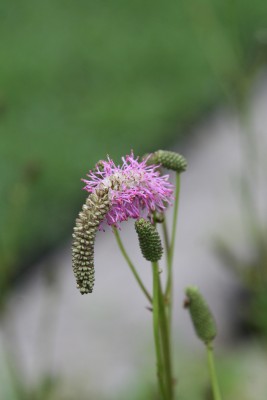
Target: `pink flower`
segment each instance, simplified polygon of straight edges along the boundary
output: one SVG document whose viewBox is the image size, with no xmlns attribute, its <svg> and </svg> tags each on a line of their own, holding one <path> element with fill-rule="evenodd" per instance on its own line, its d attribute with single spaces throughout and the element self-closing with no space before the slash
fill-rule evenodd
<svg viewBox="0 0 267 400">
<path fill-rule="evenodd" d="M 111 206 L 103 222 L 111 226 L 117 227 L 120 222 L 128 220 L 130 218 L 150 217 L 153 211 L 163 211 L 173 198 L 173 185 L 168 181 L 169 175 L 160 176 L 159 165 L 145 165 L 150 155 L 144 160 L 139 162 L 139 158 L 134 158 L 133 152 L 122 159 L 122 166 L 116 166 L 109 156 L 107 161 L 101 161 L 96 164 L 96 168 L 88 173 L 89 180 L 82 179 L 87 185 L 83 188 L 90 193 L 94 193 L 96 189 L 109 188 L 109 198 Z M 103 224 L 100 227 L 101 230 Z"/>
</svg>

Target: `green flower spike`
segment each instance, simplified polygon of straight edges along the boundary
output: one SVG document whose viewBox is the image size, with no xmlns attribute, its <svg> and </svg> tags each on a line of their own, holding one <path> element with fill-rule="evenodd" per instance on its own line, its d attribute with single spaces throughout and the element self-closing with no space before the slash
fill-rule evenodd
<svg viewBox="0 0 267 400">
<path fill-rule="evenodd" d="M 165 168 L 176 171 L 177 173 L 181 173 L 185 171 L 187 167 L 187 162 L 185 158 L 181 155 L 179 153 L 168 151 L 163 150 L 159 150 L 154 153 L 152 153 L 152 156 L 148 159 L 147 163 L 148 165 L 153 164 L 160 164 Z"/>
<path fill-rule="evenodd" d="M 209 344 L 216 336 L 217 332 L 215 322 L 211 312 L 206 302 L 199 291 L 197 287 L 188 287 L 186 290 L 187 299 L 185 301 L 185 307 L 189 309 L 191 317 L 196 333 L 200 340 L 202 340 L 205 344 Z"/>
<path fill-rule="evenodd" d="M 142 218 L 135 222 L 135 228 L 138 235 L 139 243 L 142 253 L 145 259 L 152 262 L 156 262 L 160 260 L 163 253 L 163 249 L 160 237 L 154 225 L 149 221 Z"/>
<path fill-rule="evenodd" d="M 76 224 L 74 228 L 73 239 L 74 237 L 72 248 L 72 265 L 77 284 L 77 288 L 80 290 L 81 294 L 91 293 L 93 291 L 94 281 L 94 252 L 95 236 L 101 222 L 104 218 L 109 209 L 110 205 L 108 195 L 108 189 L 98 189 L 94 194 L 90 194 L 82 208 L 82 210 L 79 214 L 79 216 L 76 220 Z"/>
</svg>

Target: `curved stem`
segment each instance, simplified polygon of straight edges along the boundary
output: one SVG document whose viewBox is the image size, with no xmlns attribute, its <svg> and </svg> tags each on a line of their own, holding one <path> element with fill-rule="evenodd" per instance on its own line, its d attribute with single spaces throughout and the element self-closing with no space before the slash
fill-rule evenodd
<svg viewBox="0 0 267 400">
<path fill-rule="evenodd" d="M 221 397 L 218 382 L 215 368 L 213 352 L 213 348 L 211 343 L 208 343 L 206 347 L 207 349 L 208 361 L 209 371 L 212 389 L 213 395 L 213 399 L 216 400 L 221 400 Z"/>
<path fill-rule="evenodd" d="M 126 251 L 121 240 L 118 230 L 115 228 L 113 228 L 113 231 L 119 247 L 123 255 L 133 274 L 139 286 L 150 303 L 152 304 L 152 298 L 151 296 L 145 287 L 138 273 L 135 268 Z"/>
<path fill-rule="evenodd" d="M 157 365 L 157 372 L 158 380 L 160 391 L 164 399 L 169 399 L 166 396 L 163 377 L 164 370 L 163 367 L 161 350 L 160 335 L 160 310 L 159 303 L 160 305 L 159 298 L 160 293 L 159 290 L 159 278 L 158 263 L 152 263 L 153 277 L 153 325 L 154 337 Z"/>
</svg>

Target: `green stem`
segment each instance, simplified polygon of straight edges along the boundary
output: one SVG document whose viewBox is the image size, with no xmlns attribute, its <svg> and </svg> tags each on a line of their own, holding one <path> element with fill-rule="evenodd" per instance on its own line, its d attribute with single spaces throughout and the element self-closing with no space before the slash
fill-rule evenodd
<svg viewBox="0 0 267 400">
<path fill-rule="evenodd" d="M 170 337 L 170 333 L 169 326 L 167 322 L 166 314 L 165 309 L 164 297 L 161 286 L 160 278 L 158 276 L 159 282 L 159 303 L 160 323 L 160 327 L 163 353 L 165 370 L 164 371 L 166 375 L 166 383 L 168 395 L 168 399 L 172 400 L 174 392 L 173 391 L 173 382 L 172 371 L 171 354 Z"/>
<path fill-rule="evenodd" d="M 208 360 L 209 371 L 212 389 L 213 395 L 213 399 L 216 400 L 221 400 L 220 390 L 219 389 L 217 377 L 215 368 L 213 352 L 213 348 L 211 343 L 206 344 Z"/>
<path fill-rule="evenodd" d="M 151 304 L 152 304 L 152 298 L 151 296 L 145 287 L 140 277 L 135 268 L 126 251 L 121 240 L 118 230 L 115 228 L 114 227 L 113 231 L 115 235 L 118 245 L 122 253 L 132 272 L 138 284 L 146 297 Z"/>
<path fill-rule="evenodd" d="M 164 218 L 164 220 L 162 224 L 163 233 L 164 243 L 166 251 L 165 251 L 167 262 L 167 266 L 169 263 L 169 250 L 170 246 L 168 230 L 167 227 L 166 218 Z"/>
<path fill-rule="evenodd" d="M 173 215 L 173 220 L 172 229 L 171 240 L 168 253 L 168 275 L 166 289 L 166 295 L 167 297 L 171 295 L 172 289 L 172 268 L 174 252 L 174 248 L 176 235 L 177 224 L 178 210 L 179 205 L 180 183 L 180 174 L 176 173 L 176 184 L 175 199 Z"/>
<path fill-rule="evenodd" d="M 163 368 L 161 349 L 160 337 L 159 324 L 159 314 L 160 310 L 159 303 L 159 278 L 158 263 L 152 263 L 153 275 L 153 326 L 155 346 L 156 356 L 157 370 L 157 374 L 160 391 L 164 399 L 169 400 L 166 396 L 163 378 L 164 369 Z"/>
<path fill-rule="evenodd" d="M 180 183 L 180 174 L 176 173 L 176 182 L 175 199 L 173 215 L 172 231 L 170 244 L 167 248 L 167 261 L 168 273 L 165 293 L 165 297 L 168 303 L 168 324 L 169 334 L 171 337 L 172 314 L 173 290 L 173 263 L 174 249 L 176 234 L 177 227 L 178 211 L 179 205 Z M 167 229 L 166 232 L 167 234 Z"/>
</svg>

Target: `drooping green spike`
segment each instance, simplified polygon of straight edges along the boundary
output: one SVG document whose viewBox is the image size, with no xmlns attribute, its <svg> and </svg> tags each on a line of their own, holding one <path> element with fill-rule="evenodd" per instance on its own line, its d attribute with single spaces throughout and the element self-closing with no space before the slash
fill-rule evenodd
<svg viewBox="0 0 267 400">
<path fill-rule="evenodd" d="M 96 233 L 100 223 L 104 218 L 110 207 L 110 204 L 108 196 L 108 189 L 99 189 L 94 194 L 90 194 L 82 208 L 82 210 L 79 214 L 74 228 L 72 250 L 72 265 L 77 284 L 77 288 L 80 290 L 81 294 L 92 293 L 94 284 L 94 246 Z"/>
</svg>

